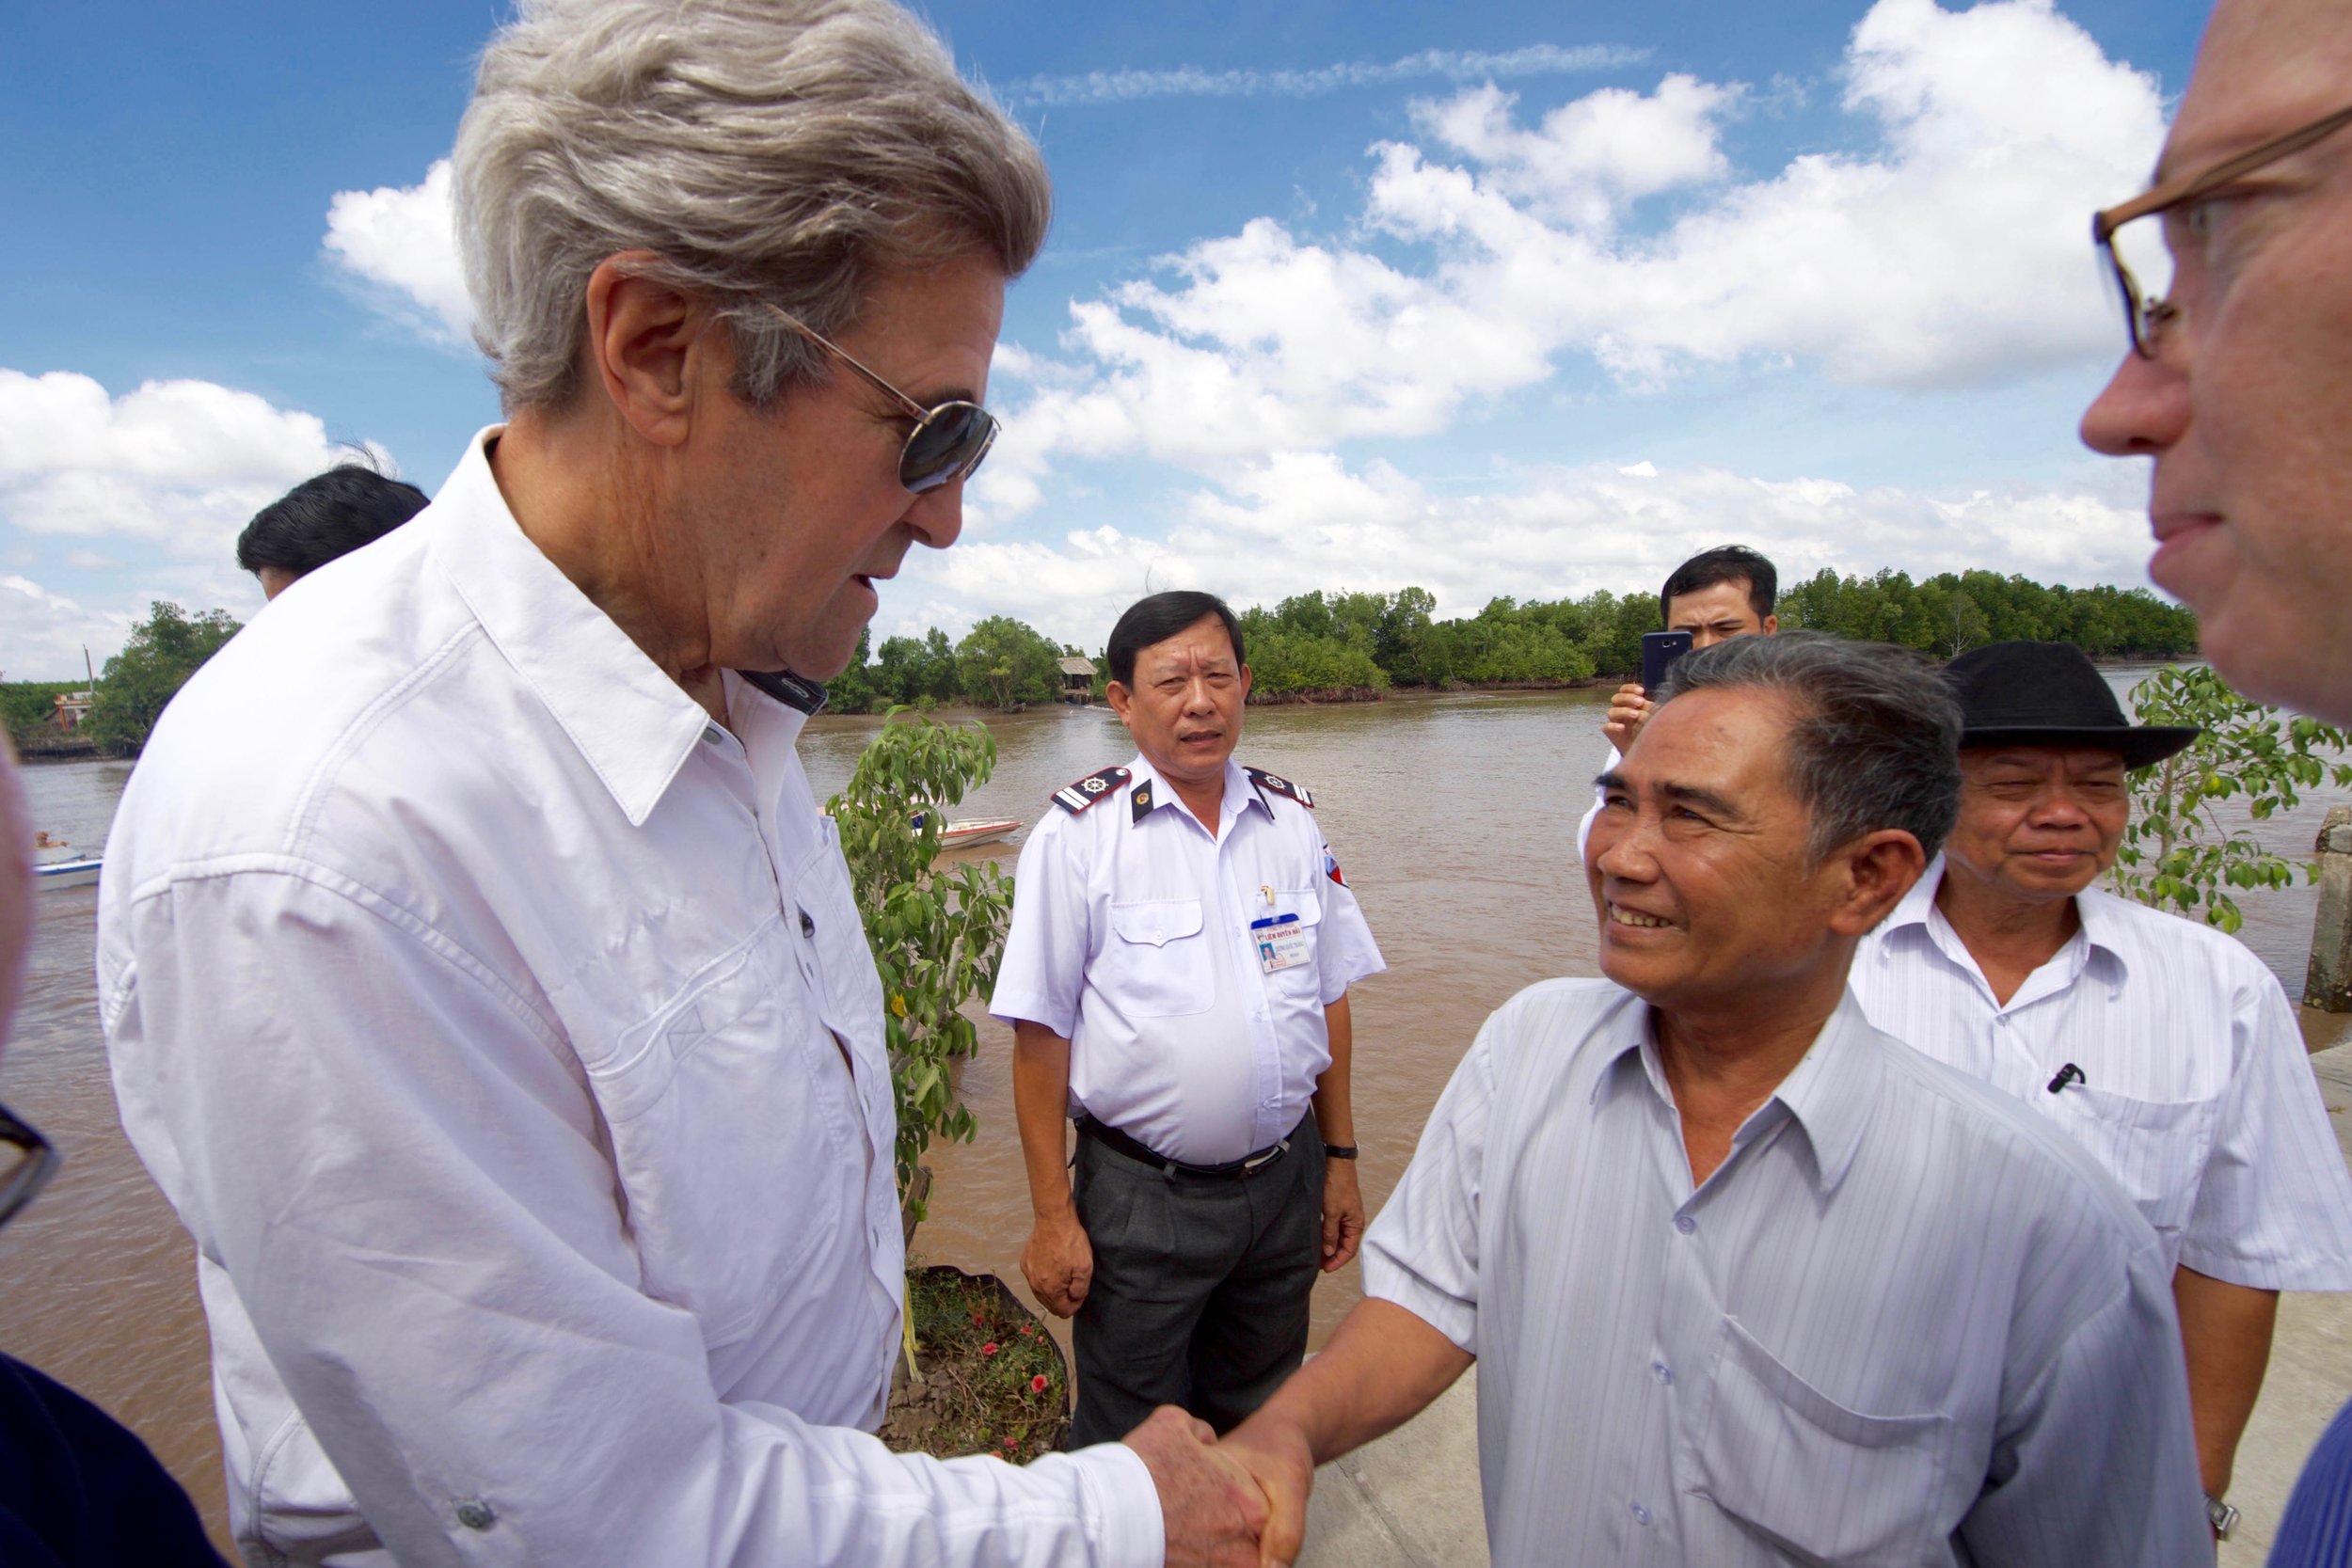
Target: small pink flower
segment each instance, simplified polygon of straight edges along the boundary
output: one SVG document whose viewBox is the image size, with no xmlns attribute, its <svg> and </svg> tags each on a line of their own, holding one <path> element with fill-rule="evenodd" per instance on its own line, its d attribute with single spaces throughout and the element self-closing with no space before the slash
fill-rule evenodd
<svg viewBox="0 0 2352 1568">
<path fill-rule="evenodd" d="M 1019 1333 L 1025 1338 L 1032 1336 L 1035 1331 L 1034 1324 L 1025 1323 L 1020 1327 Z"/>
<path fill-rule="evenodd" d="M 1003 1446 L 1009 1451 L 1014 1449 L 1017 1446 L 1017 1438 L 1009 1435 L 1004 1441 Z"/>
<path fill-rule="evenodd" d="M 996 1354 L 1000 1348 L 999 1344 L 993 1340 L 981 1346 L 981 1354 L 985 1356 L 992 1356 Z"/>
<path fill-rule="evenodd" d="M 1048 1379 L 1042 1374 L 1039 1374 L 1032 1377 L 1030 1387 L 1034 1393 L 1043 1393 L 1048 1387 Z"/>
</svg>

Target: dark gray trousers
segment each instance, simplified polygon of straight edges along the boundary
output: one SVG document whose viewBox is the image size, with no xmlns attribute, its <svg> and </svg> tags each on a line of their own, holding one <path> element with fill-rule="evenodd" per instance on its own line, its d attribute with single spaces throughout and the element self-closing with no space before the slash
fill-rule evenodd
<svg viewBox="0 0 2352 1568">
<path fill-rule="evenodd" d="M 1142 1164 L 1081 1134 L 1077 1141 L 1073 1201 L 1094 1255 L 1091 1284 L 1073 1323 L 1078 1394 L 1071 1440 L 1073 1447 L 1120 1438 L 1165 1402 L 1179 1405 L 1224 1433 L 1255 1410 L 1302 1361 L 1308 1338 L 1310 1293 L 1319 1272 L 1324 1160 L 1322 1144 L 1311 1115 L 1305 1117 L 1285 1155 L 1248 1177 L 1200 1179 Z"/>
</svg>

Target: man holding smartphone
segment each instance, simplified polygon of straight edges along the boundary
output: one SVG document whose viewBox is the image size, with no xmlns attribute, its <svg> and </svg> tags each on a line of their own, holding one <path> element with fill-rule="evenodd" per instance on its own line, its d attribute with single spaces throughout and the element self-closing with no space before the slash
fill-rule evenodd
<svg viewBox="0 0 2352 1568">
<path fill-rule="evenodd" d="M 1685 561 L 1669 577 L 1661 592 L 1661 616 L 1669 631 L 1689 634 L 1688 651 L 1697 651 L 1738 637 L 1776 633 L 1776 569 L 1767 558 L 1745 546 L 1728 545 L 1708 549 Z M 1652 707 L 1645 683 L 1628 682 L 1613 695 L 1603 731 L 1613 749 L 1603 772 L 1617 768 Z M 1595 802 L 1579 824 L 1577 840 L 1581 855 L 1601 804 L 1597 787 Z"/>
</svg>

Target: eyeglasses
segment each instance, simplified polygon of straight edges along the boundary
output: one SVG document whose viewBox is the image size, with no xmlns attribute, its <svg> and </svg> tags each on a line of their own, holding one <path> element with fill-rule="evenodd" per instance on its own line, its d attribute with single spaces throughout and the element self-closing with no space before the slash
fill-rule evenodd
<svg viewBox="0 0 2352 1568">
<path fill-rule="evenodd" d="M 2352 106 L 2346 107 L 2258 146 L 2200 174 L 2185 176 L 2159 184 L 2133 200 L 2093 214 L 2093 244 L 2100 249 L 2122 293 L 2133 352 L 2152 360 L 2164 327 L 2178 311 L 2165 295 L 2144 293 L 2114 243 L 2117 231 L 2134 219 L 2160 214 L 2194 200 L 2254 170 L 2314 144 L 2352 121 Z"/>
<path fill-rule="evenodd" d="M 776 306 L 766 308 L 818 349 L 850 368 L 896 403 L 915 423 L 902 450 L 898 471 L 899 483 L 911 493 L 921 494 L 970 475 L 987 455 L 1000 429 L 999 421 L 979 405 L 965 400 L 949 400 L 929 408 L 916 402 L 834 343 Z"/>
<path fill-rule="evenodd" d="M 0 1106 L 0 1226 L 4 1226 L 32 1200 L 62 1162 L 44 1135 Z"/>
</svg>

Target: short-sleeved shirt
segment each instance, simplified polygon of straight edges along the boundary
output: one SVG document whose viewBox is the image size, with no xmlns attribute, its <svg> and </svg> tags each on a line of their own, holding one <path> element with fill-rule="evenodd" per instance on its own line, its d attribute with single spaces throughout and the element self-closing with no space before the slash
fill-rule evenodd
<svg viewBox="0 0 2352 1568">
<path fill-rule="evenodd" d="M 1859 951 L 1849 982 L 1874 1024 L 1923 1052 L 2005 1092 L 2066 1130 L 2124 1186 L 2163 1242 L 2168 1260 L 2232 1284 L 2269 1290 L 2352 1291 L 2352 1184 L 2311 1069 L 2292 1007 L 2277 979 L 2243 943 L 2207 927 L 2091 889 L 2075 896 L 2082 927 L 2003 1005 L 1934 901 L 1945 868 L 1941 859 Z M 2070 1064 L 2078 1073 L 2054 1093 L 2049 1086 Z"/>
<path fill-rule="evenodd" d="M 1646 1006 L 1608 981 L 1550 980 L 1526 990 L 1488 1019 L 1433 1112 L 1413 1162 L 1364 1242 L 1365 1292 L 1408 1309 L 1479 1360 L 1480 1472 L 1496 1564 L 1756 1568 L 1768 1564 L 2211 1567 L 2169 1277 L 2151 1232 L 2115 1184 L 2068 1139 L 1995 1092 L 1884 1037 L 1846 998 L 1796 1068 L 1737 1132 L 1725 1162 L 1696 1188 Z"/>
<path fill-rule="evenodd" d="M 1199 820 L 1140 754 L 1126 766 L 1129 777 L 1074 812 L 1057 804 L 1029 835 L 1017 863 L 1015 909 L 990 1010 L 998 1018 L 1037 1022 L 1072 1042 L 1070 1107 L 1136 1138 L 1163 1155 L 1195 1164 L 1219 1164 L 1274 1145 L 1299 1122 L 1330 1059 L 1324 1007 L 1385 963 L 1310 807 L 1230 761 L 1215 830 Z M 1307 959 L 1268 973 L 1261 958 L 1262 920 L 1300 928 Z"/>
</svg>

